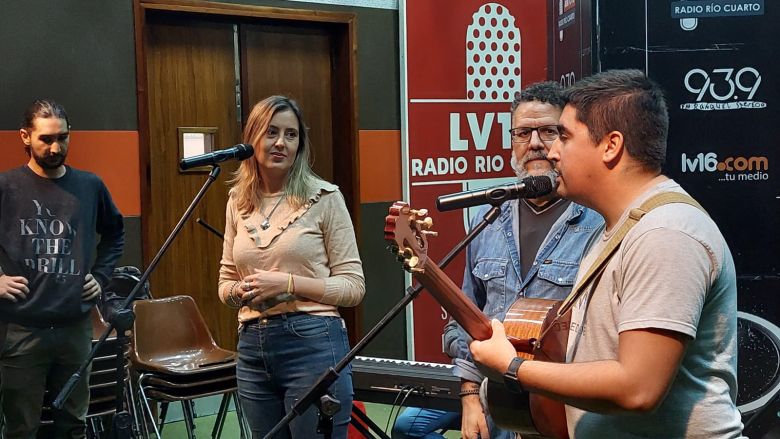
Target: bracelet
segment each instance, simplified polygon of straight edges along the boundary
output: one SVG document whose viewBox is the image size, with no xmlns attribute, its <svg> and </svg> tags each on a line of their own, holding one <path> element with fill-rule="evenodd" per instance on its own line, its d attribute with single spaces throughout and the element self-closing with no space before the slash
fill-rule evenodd
<svg viewBox="0 0 780 439">
<path fill-rule="evenodd" d="M 289 273 L 286 293 L 288 294 L 292 294 L 294 291 L 294 284 L 293 277 L 292 273 Z"/>
<path fill-rule="evenodd" d="M 475 388 L 471 389 L 461 390 L 457 396 L 461 397 L 469 395 L 479 395 L 480 391 L 480 389 L 478 388 Z"/>
<path fill-rule="evenodd" d="M 229 301 L 228 305 L 235 307 L 240 307 L 241 305 L 237 298 L 235 294 L 235 288 L 239 285 L 240 281 L 235 281 L 227 295 L 227 301 Z"/>
</svg>

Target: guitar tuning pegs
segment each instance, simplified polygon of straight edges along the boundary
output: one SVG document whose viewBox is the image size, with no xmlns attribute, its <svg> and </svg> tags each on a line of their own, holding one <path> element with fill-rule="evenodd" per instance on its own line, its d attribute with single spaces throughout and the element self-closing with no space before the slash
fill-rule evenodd
<svg viewBox="0 0 780 439">
<path fill-rule="evenodd" d="M 433 237 L 437 237 L 438 236 L 438 232 L 426 230 L 422 230 L 421 233 L 427 236 Z"/>
<path fill-rule="evenodd" d="M 431 229 L 433 225 L 433 221 L 431 217 L 425 217 L 425 219 L 423 220 L 416 220 L 416 223 L 421 227 L 425 229 Z"/>
<path fill-rule="evenodd" d="M 424 217 L 428 215 L 428 210 L 426 209 L 413 209 L 409 212 L 416 216 Z"/>
<path fill-rule="evenodd" d="M 416 256 L 411 256 L 408 260 L 407 265 L 411 268 L 413 268 L 417 266 L 419 262 L 419 258 Z"/>
<path fill-rule="evenodd" d="M 424 273 L 424 268 L 410 268 L 410 270 L 412 273 L 419 274 Z"/>
</svg>

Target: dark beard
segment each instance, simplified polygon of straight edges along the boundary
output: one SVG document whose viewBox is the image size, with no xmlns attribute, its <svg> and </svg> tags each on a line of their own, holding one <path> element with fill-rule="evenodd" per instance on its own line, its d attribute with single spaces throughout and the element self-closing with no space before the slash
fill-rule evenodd
<svg viewBox="0 0 780 439">
<path fill-rule="evenodd" d="M 43 157 L 37 155 L 33 155 L 35 162 L 43 169 L 50 170 L 54 170 L 58 168 L 63 165 L 66 157 L 64 154 L 50 154 L 50 155 Z"/>
</svg>

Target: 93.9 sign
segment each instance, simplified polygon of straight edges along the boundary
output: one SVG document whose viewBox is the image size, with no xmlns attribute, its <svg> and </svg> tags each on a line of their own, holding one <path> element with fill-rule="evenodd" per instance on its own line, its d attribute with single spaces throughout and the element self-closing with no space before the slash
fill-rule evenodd
<svg viewBox="0 0 780 439">
<path fill-rule="evenodd" d="M 761 109 L 768 105 L 764 102 L 752 100 L 761 85 L 761 75 L 755 68 L 745 67 L 735 72 L 735 68 L 715 68 L 709 73 L 702 69 L 696 68 L 689 70 L 684 79 L 685 88 L 696 96 L 695 102 L 684 103 L 679 106 L 683 110 L 697 110 L 702 111 L 748 109 Z"/>
</svg>

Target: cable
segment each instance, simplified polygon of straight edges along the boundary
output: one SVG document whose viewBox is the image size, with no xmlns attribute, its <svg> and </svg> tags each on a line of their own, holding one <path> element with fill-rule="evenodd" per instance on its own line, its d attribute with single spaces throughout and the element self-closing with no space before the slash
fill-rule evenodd
<svg viewBox="0 0 780 439">
<path fill-rule="evenodd" d="M 384 432 L 387 434 L 390 426 L 390 420 L 393 419 L 393 411 L 396 407 L 400 398 L 404 391 L 411 392 L 415 388 L 409 385 L 406 385 L 402 387 L 392 403 L 390 411 Z"/>
<path fill-rule="evenodd" d="M 424 387 L 420 386 L 415 388 L 410 388 L 406 393 L 406 394 L 399 404 L 398 407 L 395 418 L 393 421 L 394 426 L 397 421 L 397 419 L 400 415 L 400 411 L 401 407 L 405 407 L 405 403 L 406 399 L 410 396 L 412 392 L 416 391 L 420 393 L 421 395 L 425 395 L 425 391 Z M 417 415 L 415 415 L 416 420 Z"/>
</svg>

